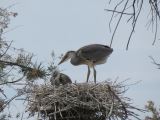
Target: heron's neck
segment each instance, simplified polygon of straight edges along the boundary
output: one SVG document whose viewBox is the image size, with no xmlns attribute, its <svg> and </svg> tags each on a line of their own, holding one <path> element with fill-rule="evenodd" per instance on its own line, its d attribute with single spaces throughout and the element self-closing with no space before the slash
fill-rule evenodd
<svg viewBox="0 0 160 120">
<path fill-rule="evenodd" d="M 74 66 L 79 65 L 81 64 L 81 60 L 77 55 L 75 51 L 73 51 L 71 57 L 71 61 L 70 61 L 72 65 L 76 65 Z"/>
</svg>

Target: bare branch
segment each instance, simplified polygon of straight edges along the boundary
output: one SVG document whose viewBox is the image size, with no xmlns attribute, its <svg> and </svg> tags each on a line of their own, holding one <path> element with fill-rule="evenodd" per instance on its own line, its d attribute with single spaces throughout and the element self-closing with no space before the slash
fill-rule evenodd
<svg viewBox="0 0 160 120">
<path fill-rule="evenodd" d="M 26 66 L 25 66 L 21 64 L 15 63 L 17 62 L 12 62 L 1 60 L 0 59 L 0 63 L 6 65 L 13 66 L 17 66 L 21 68 L 25 68 L 29 70 L 32 70 L 33 68 Z"/>
<path fill-rule="evenodd" d="M 136 17 L 134 15 L 133 20 L 132 26 L 133 24 L 132 30 L 129 37 L 126 48 L 126 50 L 128 50 L 130 41 L 132 36 L 135 29 L 136 24 L 139 16 L 140 15 L 143 3 L 143 0 L 141 0 L 140 9 L 139 7 L 138 13 Z M 135 12 L 135 11 L 134 10 L 134 12 Z"/>
<path fill-rule="evenodd" d="M 113 12 L 109 23 L 109 29 L 111 33 L 111 24 L 114 14 L 114 12 Z M 122 4 L 124 0 L 122 0 L 115 6 L 113 11 L 116 11 L 117 8 L 120 4 L 121 6 L 121 2 Z"/>
<path fill-rule="evenodd" d="M 152 60 L 152 63 L 156 65 L 156 67 L 157 65 L 159 70 L 160 68 L 160 64 L 156 62 L 154 58 L 151 56 L 148 57 Z"/>
<path fill-rule="evenodd" d="M 1 58 L 6 54 L 10 47 L 13 41 L 11 41 L 9 45 L 8 44 L 7 48 L 1 56 L 0 54 L 0 58 Z"/>
<path fill-rule="evenodd" d="M 134 15 L 131 13 L 127 13 L 123 12 L 123 13 L 119 11 L 107 9 L 103 9 L 110 12 L 120 13 L 121 14 L 130 15 Z"/>
<path fill-rule="evenodd" d="M 16 80 L 12 81 L 8 81 L 1 83 L 0 84 L 0 85 L 4 85 L 12 83 L 15 83 L 20 81 L 23 80 L 24 76 L 22 76 L 22 77 Z"/>
<path fill-rule="evenodd" d="M 109 29 L 111 33 L 111 24 L 113 20 L 113 18 L 115 14 L 116 13 L 120 15 L 119 19 L 117 21 L 116 26 L 112 34 L 112 36 L 110 46 L 111 46 L 116 32 L 117 30 L 122 17 L 123 16 L 129 17 L 129 20 L 128 18 L 127 23 L 132 20 L 132 24 L 131 31 L 129 35 L 126 47 L 126 50 L 128 50 L 130 42 L 134 32 L 135 32 L 136 25 L 139 19 L 140 15 L 140 14 L 142 11 L 142 9 L 144 2 L 148 2 L 150 9 L 148 10 L 149 12 L 148 18 L 149 20 L 147 23 L 148 28 L 147 28 L 148 30 L 151 25 L 154 32 L 154 40 L 152 44 L 153 45 L 154 45 L 157 39 L 157 35 L 159 31 L 158 25 L 160 22 L 160 9 L 159 11 L 160 5 L 160 1 L 158 0 L 150 0 L 146 1 L 142 0 L 134 0 L 130 1 L 126 0 L 119 0 L 113 8 L 114 9 L 105 9 L 106 11 L 111 12 L 112 12 L 112 15 L 109 22 Z M 126 2 L 127 4 L 127 5 L 125 4 Z M 119 8 L 118 10 L 116 9 Z M 111 0 L 110 2 L 112 2 Z"/>
<path fill-rule="evenodd" d="M 112 46 L 114 36 L 118 27 L 123 15 L 123 13 L 125 10 L 127 6 L 129 0 L 127 0 L 125 4 L 121 14 L 120 15 L 119 19 L 114 30 L 111 40 L 110 46 L 111 48 L 111 44 Z"/>
</svg>

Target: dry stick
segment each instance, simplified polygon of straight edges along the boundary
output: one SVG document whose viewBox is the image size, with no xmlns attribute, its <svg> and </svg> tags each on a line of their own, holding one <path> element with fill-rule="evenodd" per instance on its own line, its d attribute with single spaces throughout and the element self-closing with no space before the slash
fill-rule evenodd
<svg viewBox="0 0 160 120">
<path fill-rule="evenodd" d="M 157 65 L 159 68 L 157 69 L 160 69 L 160 65 L 160 64 L 156 62 L 152 56 L 149 56 L 149 57 L 153 62 L 153 64 Z"/>
<path fill-rule="evenodd" d="M 60 112 L 66 111 L 72 108 L 67 106 L 66 108 L 62 109 L 59 111 L 55 111 L 54 113 L 50 113 L 49 116 L 56 114 Z"/>
<path fill-rule="evenodd" d="M 112 115 L 113 109 L 114 108 L 114 95 L 112 95 L 113 94 L 112 92 L 114 91 L 111 90 L 111 87 L 108 85 L 109 94 L 110 94 L 112 100 L 111 101 L 112 101 L 112 104 L 111 104 L 110 110 L 107 116 L 107 119 L 109 119 L 110 120 L 110 117 Z M 111 93 L 110 93 L 111 92 Z M 112 94 L 111 93 L 112 93 Z"/>
<path fill-rule="evenodd" d="M 112 114 L 114 106 L 114 100 L 111 105 L 110 111 L 109 111 L 107 119 L 110 119 L 110 117 Z"/>
<path fill-rule="evenodd" d="M 11 69 L 4 73 L 0 73 L 3 75 L 0 75 L 0 77 L 4 77 L 8 75 L 13 69 L 13 66 Z"/>
<path fill-rule="evenodd" d="M 133 20 L 132 24 L 134 27 L 135 17 L 136 12 L 135 9 L 135 4 L 136 0 L 134 0 L 132 4 L 133 12 Z"/>
<path fill-rule="evenodd" d="M 112 99 L 112 102 L 110 110 L 108 114 L 108 118 L 110 119 L 110 117 L 112 114 L 114 106 L 114 96 L 110 94 L 112 93 L 113 95 L 113 91 L 112 91 L 110 86 L 108 86 L 108 90 L 112 92 L 110 93 L 109 93 Z"/>
<path fill-rule="evenodd" d="M 15 83 L 21 81 L 24 77 L 23 75 L 22 77 L 14 81 L 10 81 L 2 83 L 0 83 L 0 85 L 2 85 L 10 83 Z"/>
<path fill-rule="evenodd" d="M 147 16 L 148 19 L 149 15 L 151 15 L 151 19 L 149 20 L 148 21 L 146 25 L 147 27 L 148 25 L 147 29 L 147 31 L 152 24 L 152 32 L 153 30 L 153 23 L 154 19 L 152 18 L 154 18 L 152 5 L 150 3 L 150 10 Z"/>
<path fill-rule="evenodd" d="M 5 65 L 16 66 L 23 68 L 27 68 L 28 70 L 32 70 L 33 68 L 23 65 L 19 64 L 15 62 L 12 62 L 0 60 L 0 64 L 1 63 Z"/>
<path fill-rule="evenodd" d="M 160 20 L 160 13 L 158 8 L 157 1 L 152 2 L 151 0 L 151 2 L 155 10 L 156 14 L 159 18 Z"/>
<path fill-rule="evenodd" d="M 2 89 L 0 87 L 0 92 L 6 99 L 7 97 Z"/>
<path fill-rule="evenodd" d="M 6 54 L 10 47 L 13 41 L 11 41 L 9 45 L 8 45 L 6 50 L 5 51 L 1 56 L 0 54 L 0 58 L 1 58 Z"/>
<path fill-rule="evenodd" d="M 114 12 L 117 8 L 124 0 L 121 0 L 114 8 L 111 18 L 109 24 L 109 29 L 111 33 L 111 24 L 114 14 Z"/>
<path fill-rule="evenodd" d="M 105 10 L 109 12 L 119 13 L 120 14 L 129 15 L 133 15 L 133 13 L 129 13 L 117 11 L 116 10 L 104 9 Z"/>
<path fill-rule="evenodd" d="M 109 92 L 110 91 L 113 95 L 113 96 L 117 98 L 117 100 L 121 103 L 122 107 L 124 110 L 125 114 L 125 118 L 124 118 L 125 120 L 128 116 L 127 113 L 128 113 L 125 106 L 124 105 L 121 100 L 114 92 L 115 91 L 112 91 L 110 86 L 108 85 Z"/>
<path fill-rule="evenodd" d="M 111 23 L 113 19 L 114 13 L 118 13 L 121 14 L 119 13 L 126 15 L 132 15 L 132 13 L 127 13 L 123 12 L 123 13 L 119 11 L 117 11 L 115 10 L 116 8 L 115 6 L 114 10 L 113 10 L 105 9 L 105 10 L 109 12 L 113 12 L 113 13 L 109 22 L 109 30 L 111 33 Z"/>
<path fill-rule="evenodd" d="M 151 11 L 152 14 L 150 15 L 152 16 L 151 19 L 152 27 L 152 31 L 153 33 L 154 20 L 154 8 L 152 4 L 151 0 L 148 2 L 150 3 Z"/>
<path fill-rule="evenodd" d="M 11 104 L 9 103 L 11 102 L 16 98 L 24 94 L 19 94 L 17 95 L 16 95 L 9 100 L 10 101 L 7 101 L 3 107 L 4 109 L 7 105 Z"/>
<path fill-rule="evenodd" d="M 152 44 L 153 46 L 155 44 L 157 36 L 158 25 L 157 22 L 157 14 L 155 20 L 156 20 L 155 27 L 156 27 L 155 30 L 154 40 Z"/>
<path fill-rule="evenodd" d="M 54 119 L 57 120 L 56 113 L 56 104 L 54 102 L 54 108 L 55 110 L 54 115 Z"/>
<path fill-rule="evenodd" d="M 141 3 L 140 8 L 137 15 L 135 19 L 135 21 L 133 25 L 132 30 L 131 32 L 127 43 L 126 50 L 128 50 L 130 41 L 132 36 L 135 29 L 135 28 L 137 21 L 138 18 L 141 12 L 142 7 L 143 3 L 143 0 L 141 0 Z"/>
<path fill-rule="evenodd" d="M 60 112 L 59 113 L 62 119 L 63 119 L 63 115 L 62 115 L 60 107 L 58 107 L 58 109 Z"/>
<path fill-rule="evenodd" d="M 157 16 L 160 20 L 160 13 L 158 8 L 157 1 L 154 1 L 154 2 L 150 0 L 149 2 L 152 10 L 152 19 L 154 18 L 153 13 L 155 10 L 155 18 L 156 22 L 155 25 L 156 23 L 155 27 L 156 25 L 155 31 L 154 40 L 152 44 L 153 46 L 155 44 L 157 36 L 158 25 Z M 154 21 L 152 20 L 152 28 L 153 30 L 153 25 Z"/>
<path fill-rule="evenodd" d="M 127 6 L 129 0 L 127 0 L 127 2 L 125 4 L 119 19 L 114 30 L 111 40 L 110 47 L 111 47 L 113 40 L 113 38 L 115 34 L 121 20 L 123 15 L 123 13 Z"/>
</svg>

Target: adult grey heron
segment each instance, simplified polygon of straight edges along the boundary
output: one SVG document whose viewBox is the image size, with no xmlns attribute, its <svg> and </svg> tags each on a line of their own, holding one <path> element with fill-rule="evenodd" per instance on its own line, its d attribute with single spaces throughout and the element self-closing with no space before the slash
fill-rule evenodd
<svg viewBox="0 0 160 120">
<path fill-rule="evenodd" d="M 66 61 L 71 58 L 70 63 L 71 61 L 71 64 L 76 66 L 78 65 L 82 65 L 84 64 L 88 66 L 87 81 L 88 82 L 90 74 L 90 68 L 93 68 L 94 76 L 94 81 L 96 84 L 96 72 L 95 65 L 104 64 L 109 56 L 113 51 L 114 50 L 110 47 L 106 45 L 96 44 L 92 44 L 90 45 L 89 45 L 82 47 L 76 51 L 69 51 L 67 52 L 59 63 L 60 64 Z"/>
</svg>

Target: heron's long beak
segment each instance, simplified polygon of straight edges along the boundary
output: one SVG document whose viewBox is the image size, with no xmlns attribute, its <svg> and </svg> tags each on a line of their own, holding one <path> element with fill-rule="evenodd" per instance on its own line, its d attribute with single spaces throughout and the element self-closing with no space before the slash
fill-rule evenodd
<svg viewBox="0 0 160 120">
<path fill-rule="evenodd" d="M 58 64 L 59 65 L 68 60 L 70 57 L 67 52 Z"/>
</svg>

